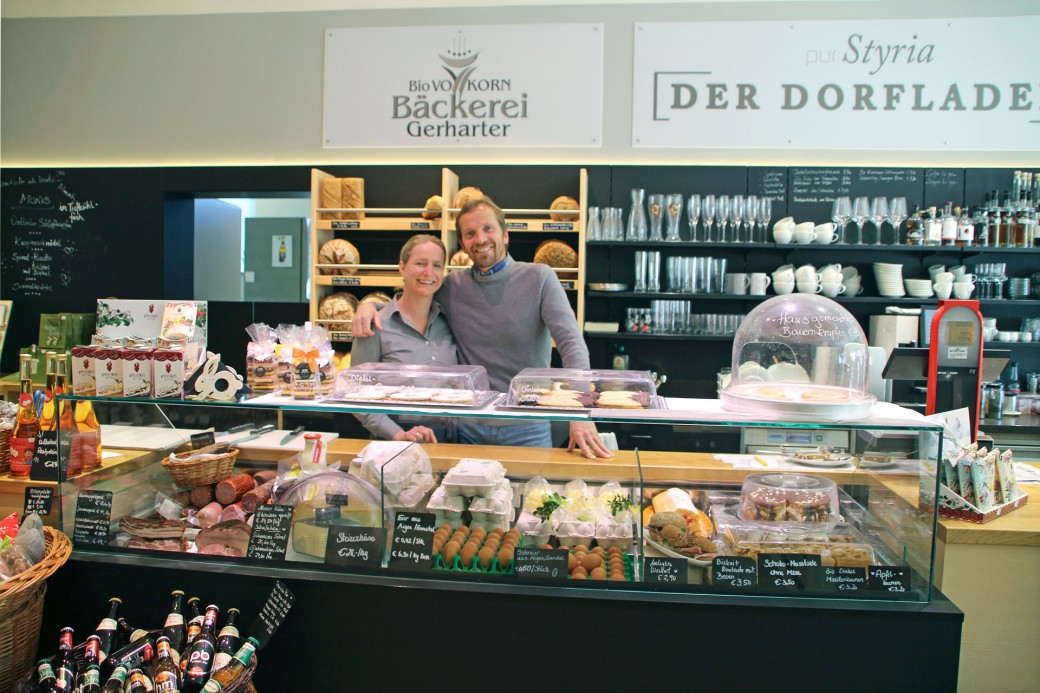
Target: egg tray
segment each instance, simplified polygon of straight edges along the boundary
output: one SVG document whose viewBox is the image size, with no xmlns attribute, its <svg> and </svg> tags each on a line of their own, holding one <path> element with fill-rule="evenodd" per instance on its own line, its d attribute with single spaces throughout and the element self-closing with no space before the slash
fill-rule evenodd
<svg viewBox="0 0 1040 693">
<path fill-rule="evenodd" d="M 622 553 L 623 569 L 626 582 L 635 582 L 634 569 L 634 559 L 632 554 L 626 553 Z M 606 580 L 596 581 L 599 582 L 610 582 L 609 575 L 609 554 L 606 555 L 604 565 L 607 571 L 608 576 Z M 589 575 L 584 579 L 592 581 L 591 575 Z M 568 553 L 573 554 L 573 549 Z M 569 577 L 567 579 L 579 579 Z"/>
<path fill-rule="evenodd" d="M 480 550 L 484 548 L 486 542 L 486 538 L 478 548 L 477 554 L 473 558 L 470 564 L 463 563 L 460 555 L 454 556 L 450 564 L 444 561 L 443 557 L 440 553 L 436 555 L 432 566 L 433 570 L 469 573 L 512 575 L 512 561 L 504 567 L 499 564 L 496 553 L 486 569 L 481 565 L 478 556 Z M 522 534 L 517 549 L 526 545 Z"/>
</svg>

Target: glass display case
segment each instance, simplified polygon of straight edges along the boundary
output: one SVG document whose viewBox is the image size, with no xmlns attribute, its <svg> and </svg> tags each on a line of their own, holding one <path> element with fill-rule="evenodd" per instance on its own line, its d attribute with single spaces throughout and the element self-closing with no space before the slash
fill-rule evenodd
<svg viewBox="0 0 1040 693">
<path fill-rule="evenodd" d="M 873 417 L 853 422 L 728 420 L 726 413 L 711 415 L 685 410 L 681 399 L 659 409 L 616 412 L 601 420 L 594 407 L 582 412 L 543 410 L 522 414 L 494 407 L 453 411 L 448 416 L 557 421 L 590 420 L 604 433 L 621 424 L 645 431 L 650 449 L 660 427 L 692 433 L 707 427 L 838 430 L 848 433 L 850 448 L 839 458 L 791 454 L 700 453 L 646 449 L 618 450 L 610 460 L 585 460 L 563 449 L 378 442 L 328 437 L 319 463 L 303 470 L 299 458 L 314 454 L 301 437 L 282 445 L 283 430 L 261 434 L 274 436 L 238 442 L 250 432 L 216 433 L 215 444 L 228 443 L 235 462 L 221 480 L 189 487 L 177 483 L 164 466 L 170 454 L 206 443 L 205 428 L 223 431 L 245 423 L 252 430 L 304 412 L 383 413 L 389 408 L 374 403 L 298 402 L 266 396 L 247 402 L 227 403 L 89 398 L 103 431 L 103 468 L 60 483 L 60 522 L 79 552 L 137 557 L 177 555 L 183 567 L 226 570 L 229 565 L 367 575 L 512 587 L 521 584 L 616 591 L 615 597 L 648 592 L 931 602 L 934 573 L 936 513 L 917 507 L 921 489 L 935 489 L 939 427 L 916 415 Z M 351 548 L 364 547 L 364 561 L 343 557 Z M 860 463 L 881 458 L 893 461 L 886 465 Z"/>
</svg>

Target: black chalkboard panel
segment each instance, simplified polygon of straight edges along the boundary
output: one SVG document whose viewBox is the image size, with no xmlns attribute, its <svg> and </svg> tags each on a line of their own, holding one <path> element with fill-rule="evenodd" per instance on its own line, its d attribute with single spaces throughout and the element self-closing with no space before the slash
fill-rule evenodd
<svg viewBox="0 0 1040 693">
<path fill-rule="evenodd" d="M 830 221 L 832 204 L 835 198 L 845 196 L 852 198 L 863 196 L 870 198 L 902 196 L 907 199 L 908 210 L 922 204 L 924 187 L 924 170 L 917 168 L 897 168 L 811 167 L 807 168 L 793 167 L 789 169 L 789 203 L 788 213 L 798 221 L 812 221 L 819 223 Z"/>
<path fill-rule="evenodd" d="M 112 492 L 83 490 L 79 492 L 75 510 L 73 534 L 73 543 L 76 548 L 83 548 L 93 546 L 107 546 L 109 539 L 112 505 Z"/>
<path fill-rule="evenodd" d="M 247 549 L 247 557 L 271 561 L 280 561 L 284 560 L 288 545 L 294 509 L 292 506 L 273 505 L 262 505 L 257 508 L 253 518 L 253 525 Z"/>
<path fill-rule="evenodd" d="M 248 636 L 258 640 L 258 650 L 263 648 L 282 624 L 287 616 L 295 600 L 295 596 L 284 583 L 279 580 L 275 584 L 269 597 L 255 620 L 249 629 Z"/>
<path fill-rule="evenodd" d="M 769 197 L 772 201 L 772 211 L 770 225 L 776 220 L 787 216 L 788 196 L 788 169 L 784 167 L 750 167 L 747 172 L 747 194 L 761 197 Z"/>
<path fill-rule="evenodd" d="M 964 206 L 966 202 L 965 195 L 965 169 L 942 168 L 940 169 L 926 169 L 924 173 L 924 206 L 935 206 L 941 209 L 947 202 L 951 202 L 955 206 Z M 981 203 L 981 199 L 974 202 L 969 202 L 968 205 Z"/>
</svg>

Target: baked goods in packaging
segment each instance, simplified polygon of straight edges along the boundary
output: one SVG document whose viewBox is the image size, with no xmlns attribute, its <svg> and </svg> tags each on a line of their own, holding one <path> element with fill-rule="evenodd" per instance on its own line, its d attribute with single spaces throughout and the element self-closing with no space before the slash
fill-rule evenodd
<svg viewBox="0 0 1040 693">
<path fill-rule="evenodd" d="M 350 323 L 353 319 L 355 311 L 360 302 L 349 292 L 336 292 L 326 297 L 320 302 L 318 311 L 320 319 L 342 321 L 333 323 L 325 323 L 326 328 L 330 331 L 347 331 L 351 329 Z"/>
<path fill-rule="evenodd" d="M 579 203 L 571 197 L 567 196 L 559 196 L 551 203 L 550 210 L 580 210 Z M 577 222 L 579 218 L 579 214 L 564 214 L 554 213 L 549 215 L 553 221 Z"/>
<path fill-rule="evenodd" d="M 344 239 L 332 239 L 324 244 L 319 251 L 318 264 L 360 264 L 360 256 L 356 246 Z M 328 268 L 324 267 L 319 269 L 321 274 L 344 275 L 351 275 L 356 274 L 358 268 L 350 267 L 344 267 Z"/>
</svg>

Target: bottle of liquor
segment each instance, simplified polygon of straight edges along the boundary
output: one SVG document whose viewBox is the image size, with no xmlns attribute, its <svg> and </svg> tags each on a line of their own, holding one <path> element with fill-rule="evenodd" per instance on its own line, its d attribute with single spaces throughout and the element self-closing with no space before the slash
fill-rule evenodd
<svg viewBox="0 0 1040 693">
<path fill-rule="evenodd" d="M 907 218 L 905 224 L 906 229 L 905 233 L 904 244 L 909 245 L 920 245 L 923 239 L 923 230 L 921 216 L 921 211 L 916 204 L 911 213 Z"/>
<path fill-rule="evenodd" d="M 57 690 L 56 685 L 56 675 L 49 659 L 45 658 L 39 661 L 36 666 L 37 675 L 35 693 L 50 693 Z"/>
<path fill-rule="evenodd" d="M 225 625 L 220 631 L 217 637 L 217 652 L 214 658 L 212 669 L 214 671 L 227 665 L 241 644 L 241 638 L 236 623 L 236 619 L 240 612 L 237 608 L 232 607 L 227 610 L 227 621 Z"/>
<path fill-rule="evenodd" d="M 203 622 L 202 629 L 192 642 L 185 657 L 187 662 L 182 681 L 182 690 L 186 693 L 196 693 L 201 690 L 210 677 L 210 673 L 216 651 L 215 628 L 220 609 L 215 605 L 209 605 L 206 609 Z"/>
<path fill-rule="evenodd" d="M 123 693 L 128 676 L 128 671 L 125 666 L 120 665 L 115 668 L 103 688 L 102 693 Z"/>
<path fill-rule="evenodd" d="M 57 657 L 56 682 L 55 689 L 71 693 L 75 687 L 78 669 L 73 653 L 74 630 L 70 627 L 61 628 Z"/>
<path fill-rule="evenodd" d="M 204 693 L 217 693 L 231 685 L 248 665 L 259 645 L 259 641 L 252 637 L 248 637 L 235 654 L 228 665 L 213 672 L 212 676 L 203 689 Z"/>
<path fill-rule="evenodd" d="M 29 354 L 20 354 L 20 392 L 15 426 L 12 432 L 10 442 L 10 471 L 13 477 L 29 477 L 35 451 L 36 437 L 39 425 L 39 421 L 33 401 L 32 378 L 33 357 Z"/>
<path fill-rule="evenodd" d="M 149 685 L 151 682 L 141 668 L 135 668 L 130 671 L 128 687 L 125 689 L 127 693 L 148 693 L 151 687 Z"/>
<path fill-rule="evenodd" d="M 957 244 L 958 232 L 958 218 L 954 215 L 954 211 L 952 202 L 947 202 L 944 208 L 940 223 L 941 232 L 941 244 L 945 246 L 953 246 Z"/>
<path fill-rule="evenodd" d="M 39 416 L 39 431 L 55 431 L 57 427 L 56 402 L 55 397 L 57 373 L 56 368 L 56 353 L 48 350 L 45 354 L 45 381 L 44 400 Z"/>
<path fill-rule="evenodd" d="M 1010 191 L 1005 191 L 1001 202 L 998 209 L 998 224 L 997 235 L 998 241 L 996 245 L 1000 247 L 1010 247 L 1011 245 L 1013 218 L 1011 207 Z"/>
<path fill-rule="evenodd" d="M 157 661 L 153 680 L 156 693 L 178 693 L 180 689 L 180 670 L 172 655 L 171 641 L 167 637 L 163 636 L 156 641 L 157 653 Z"/>
<path fill-rule="evenodd" d="M 925 223 L 925 230 L 924 245 L 941 245 L 942 241 L 942 220 L 935 206 L 929 207 L 924 215 Z"/>
<path fill-rule="evenodd" d="M 163 636 L 168 639 L 174 662 L 180 663 L 180 654 L 185 644 L 187 629 L 183 614 L 183 604 L 184 592 L 180 590 L 174 590 L 171 594 L 171 606 L 163 630 Z"/>
<path fill-rule="evenodd" d="M 84 664 L 77 681 L 77 693 L 99 693 L 101 689 L 100 677 L 101 679 L 100 664 L 102 655 L 101 648 L 102 639 L 97 635 L 92 635 L 87 638 L 84 654 Z"/>
<path fill-rule="evenodd" d="M 964 247 L 973 245 L 975 238 L 975 230 L 972 217 L 968 212 L 967 208 L 962 209 L 958 207 L 954 209 L 957 220 L 957 238 L 956 245 Z"/>
<path fill-rule="evenodd" d="M 100 661 L 104 661 L 112 651 L 116 643 L 118 630 L 117 616 L 119 608 L 122 602 L 120 598 L 113 597 L 108 600 L 109 608 L 107 615 L 100 622 L 95 631 L 95 635 L 99 638 L 100 644 Z"/>
<path fill-rule="evenodd" d="M 106 661 L 107 665 L 113 669 L 121 665 L 129 671 L 153 660 L 155 653 L 155 642 L 149 635 L 138 639 L 113 652 Z"/>
</svg>

